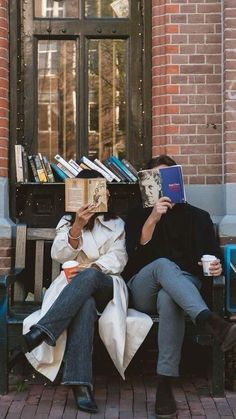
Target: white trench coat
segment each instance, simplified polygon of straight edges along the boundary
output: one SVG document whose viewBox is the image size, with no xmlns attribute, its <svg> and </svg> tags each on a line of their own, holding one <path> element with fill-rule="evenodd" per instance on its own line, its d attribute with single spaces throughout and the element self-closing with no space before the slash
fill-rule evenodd
<svg viewBox="0 0 236 419">
<path fill-rule="evenodd" d="M 95 221 L 93 231 L 83 230 L 80 245 L 76 250 L 68 243 L 68 231 L 70 227 L 69 217 L 63 217 L 56 228 L 56 237 L 53 244 L 51 253 L 52 257 L 62 263 L 68 260 L 76 260 L 81 263 L 89 265 L 94 262 L 100 267 L 104 273 L 113 276 L 113 299 L 108 303 L 99 319 L 99 333 L 105 345 L 110 356 L 123 379 L 125 378 L 124 372 L 131 360 L 152 326 L 152 321 L 149 316 L 133 309 L 128 309 L 128 294 L 126 285 L 120 275 L 127 261 L 127 255 L 125 249 L 125 243 L 124 222 L 120 218 L 104 221 L 102 216 L 98 216 Z M 52 381 L 56 378 L 62 361 L 66 345 L 66 331 L 64 331 L 58 339 L 55 348 L 44 342 L 32 351 L 25 355 L 34 368 Z M 46 313 L 62 290 L 67 284 L 64 272 L 61 272 L 45 293 L 41 309 L 33 313 L 24 320 L 23 327 L 23 334 L 27 333 L 32 325 L 36 324 Z"/>
</svg>

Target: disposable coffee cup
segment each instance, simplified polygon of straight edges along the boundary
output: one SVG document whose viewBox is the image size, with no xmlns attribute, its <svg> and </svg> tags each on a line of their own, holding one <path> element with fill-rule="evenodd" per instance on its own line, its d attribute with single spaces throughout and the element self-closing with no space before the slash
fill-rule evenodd
<svg viewBox="0 0 236 419">
<path fill-rule="evenodd" d="M 215 256 L 211 255 L 203 255 L 201 259 L 202 263 L 203 271 L 204 276 L 211 276 L 211 272 L 210 274 L 209 269 L 211 262 L 217 259 Z"/>
<path fill-rule="evenodd" d="M 65 274 L 67 281 L 68 282 L 70 282 L 71 279 L 69 278 L 72 273 L 74 272 L 74 268 L 75 268 L 80 264 L 76 261 L 72 260 L 70 261 L 64 262 L 62 266 L 62 268 Z"/>
</svg>

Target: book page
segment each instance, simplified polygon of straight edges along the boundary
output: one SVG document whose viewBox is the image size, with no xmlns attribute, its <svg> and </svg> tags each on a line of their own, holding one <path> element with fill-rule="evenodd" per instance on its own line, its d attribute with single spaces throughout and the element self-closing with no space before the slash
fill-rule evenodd
<svg viewBox="0 0 236 419">
<path fill-rule="evenodd" d="M 66 179 L 65 182 L 65 211 L 71 212 L 75 212 L 82 206 L 86 203 L 86 193 L 87 189 L 88 179 L 80 179 L 75 178 L 71 179 Z"/>
<path fill-rule="evenodd" d="M 143 206 L 144 207 L 153 207 L 158 200 L 160 196 L 161 192 L 161 186 L 160 177 L 158 169 L 153 168 L 155 169 L 151 169 L 143 170 L 138 172 L 139 182 L 140 189 Z"/>
<path fill-rule="evenodd" d="M 107 199 L 106 180 L 103 178 L 97 178 L 93 179 L 88 179 L 88 202 L 93 204 L 96 205 L 94 212 L 107 212 Z"/>
<path fill-rule="evenodd" d="M 75 178 L 71 179 L 65 179 L 65 210 L 69 212 L 76 212 L 82 206 L 86 204 L 93 204 L 96 206 L 93 210 L 93 212 L 107 212 L 107 203 L 106 180 L 103 178 L 88 178 L 84 179 Z"/>
</svg>

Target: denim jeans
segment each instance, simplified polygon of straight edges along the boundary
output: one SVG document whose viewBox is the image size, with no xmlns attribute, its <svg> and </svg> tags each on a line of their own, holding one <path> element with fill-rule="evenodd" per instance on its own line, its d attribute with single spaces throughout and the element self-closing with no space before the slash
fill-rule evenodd
<svg viewBox="0 0 236 419">
<path fill-rule="evenodd" d="M 165 258 L 161 258 L 154 261 L 143 268 L 127 283 L 131 291 L 133 305 L 135 309 L 151 314 L 159 313 L 158 344 L 158 352 L 157 373 L 169 376 L 178 376 L 179 372 L 179 366 L 185 329 L 185 312 L 189 315 L 193 322 L 201 311 L 208 309 L 200 294 L 201 281 L 195 276 L 187 272 L 183 271 L 173 262 Z"/>
<path fill-rule="evenodd" d="M 96 307 L 101 312 L 113 297 L 113 281 L 111 277 L 93 268 L 88 268 L 74 277 L 70 283 L 62 291 L 47 312 L 34 327 L 36 327 L 44 331 L 48 337 L 46 342 L 55 347 L 56 341 L 63 331 L 67 329 L 68 336 L 64 359 L 64 366 L 62 380 L 62 384 L 83 384 L 92 385 L 92 359 L 94 328 L 94 323 L 97 318 L 97 314 Z"/>
</svg>

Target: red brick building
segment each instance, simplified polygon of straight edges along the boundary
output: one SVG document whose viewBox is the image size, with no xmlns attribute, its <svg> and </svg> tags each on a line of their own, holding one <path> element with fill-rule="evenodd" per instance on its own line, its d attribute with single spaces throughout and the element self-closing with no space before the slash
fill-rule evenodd
<svg viewBox="0 0 236 419">
<path fill-rule="evenodd" d="M 143 54 L 143 71 L 132 91 L 127 91 L 132 115 L 138 109 L 142 116 L 142 128 L 138 124 L 140 119 L 139 115 L 135 116 L 132 125 L 136 131 L 131 136 L 138 138 L 133 148 L 131 137 L 129 144 L 131 151 L 127 155 L 135 165 L 135 150 L 145 149 L 145 158 L 137 157 L 137 166 L 146 161 L 149 154 L 156 156 L 161 153 L 170 154 L 183 167 L 187 189 L 188 202 L 208 210 L 213 218 L 219 225 L 219 230 L 222 243 L 230 243 L 236 241 L 236 39 L 236 4 L 233 0 L 152 0 L 151 8 L 149 0 L 138 1 L 133 0 L 129 2 L 129 15 L 135 26 L 131 27 L 127 14 L 111 27 L 111 21 L 104 14 L 104 21 L 91 23 L 91 27 L 101 39 L 112 36 L 116 39 L 142 39 L 143 45 L 137 44 Z M 15 218 L 12 215 L 15 189 L 8 186 L 14 183 L 13 174 L 14 160 L 13 145 L 34 134 L 32 118 L 27 101 L 31 93 L 31 76 L 33 68 L 28 65 L 24 55 L 30 54 L 30 37 L 34 35 L 40 39 L 60 40 L 63 35 L 74 41 L 78 30 L 69 20 L 67 26 L 63 26 L 63 20 L 51 19 L 47 17 L 39 24 L 39 15 L 31 21 L 28 2 L 21 1 L 0 0 L 0 197 L 0 274 L 9 269 L 11 264 L 11 241 Z M 91 90 L 91 99 L 89 106 L 95 117 L 91 131 L 91 139 L 96 129 L 96 94 Z M 129 84 L 138 72 L 134 51 L 131 49 L 134 59 L 130 60 L 129 75 Z M 69 7 L 77 7 L 79 2 L 67 0 L 69 19 Z M 86 2 L 87 17 L 89 22 L 91 2 Z M 26 106 L 22 108 L 12 105 L 26 101 Z M 22 75 L 28 74 L 24 81 L 24 89 L 21 91 Z M 57 2 L 50 1 L 62 7 L 67 1 Z M 146 104 L 142 101 L 144 96 L 151 99 Z M 145 93 L 140 99 L 137 95 L 140 90 Z M 19 70 L 19 59 L 24 72 Z M 122 144 L 122 137 L 116 144 Z M 113 55 L 115 61 L 119 55 Z M 148 68 L 151 76 L 149 81 Z"/>
</svg>

